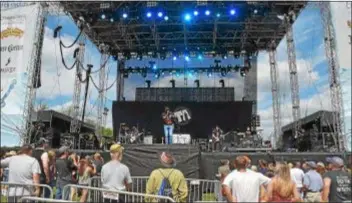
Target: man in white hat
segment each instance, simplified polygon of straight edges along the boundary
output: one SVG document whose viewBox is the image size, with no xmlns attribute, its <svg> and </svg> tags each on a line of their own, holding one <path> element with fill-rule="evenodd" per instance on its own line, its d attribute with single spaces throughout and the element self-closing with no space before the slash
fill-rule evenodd
<svg viewBox="0 0 352 203">
<path fill-rule="evenodd" d="M 165 196 L 169 197 L 173 199 L 177 202 L 186 202 L 188 193 L 188 189 L 187 184 L 185 178 L 183 174 L 179 169 L 175 169 L 176 164 L 176 160 L 174 158 L 169 152 L 163 152 L 159 155 L 159 159 L 161 163 L 162 167 L 156 169 L 151 173 L 147 182 L 146 190 L 146 194 Z M 146 202 L 154 202 L 158 200 L 146 198 Z"/>
</svg>

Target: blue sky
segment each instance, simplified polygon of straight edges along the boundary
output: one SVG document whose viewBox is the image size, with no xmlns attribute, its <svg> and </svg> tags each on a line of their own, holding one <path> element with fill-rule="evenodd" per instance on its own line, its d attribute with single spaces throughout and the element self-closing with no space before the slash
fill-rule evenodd
<svg viewBox="0 0 352 203">
<path fill-rule="evenodd" d="M 312 7 L 307 7 L 298 18 L 293 28 L 296 48 L 297 63 L 299 78 L 302 117 L 321 109 L 330 109 L 330 103 L 323 99 L 328 95 L 327 88 L 328 79 L 327 74 L 327 63 L 325 57 L 323 38 L 323 30 L 320 18 L 319 9 Z M 49 16 L 47 20 L 42 59 L 42 86 L 37 92 L 37 97 L 36 104 L 47 104 L 49 107 L 59 111 L 70 106 L 72 99 L 74 76 L 74 71 L 65 70 L 62 65 L 59 51 L 58 40 L 53 39 L 52 31 L 58 25 L 62 25 L 62 37 L 65 44 L 71 43 L 78 33 L 76 25 L 66 16 Z M 260 52 L 258 58 L 258 111 L 261 116 L 264 137 L 269 138 L 273 130 L 272 121 L 270 71 L 268 55 L 266 52 Z M 282 121 L 283 125 L 292 121 L 291 101 L 286 46 L 286 42 L 284 38 L 281 42 L 277 50 L 277 56 L 279 76 L 280 95 L 282 114 Z M 125 95 L 127 100 L 134 100 L 134 88 L 144 86 L 144 79 L 140 76 L 133 75 L 128 78 L 125 82 Z M 94 69 L 99 68 L 100 55 L 95 46 L 87 40 L 86 48 L 85 63 L 90 63 L 94 65 Z M 238 73 L 229 75 L 225 78 L 227 86 L 234 86 L 236 90 L 236 99 L 240 99 L 243 87 L 243 79 Z M 93 118 L 96 114 L 96 107 L 97 91 L 91 86 L 89 93 L 89 103 L 87 109 L 87 115 Z M 205 76 L 200 76 L 202 86 L 211 86 L 218 85 L 219 76 L 215 76 L 211 78 Z M 115 80 L 117 63 L 111 59 L 108 64 L 109 74 L 108 84 L 110 84 Z M 213 63 L 214 59 L 205 59 L 201 61 L 193 59 L 189 63 L 189 67 L 196 66 L 208 67 Z M 169 86 L 170 75 L 152 80 L 153 86 Z M 106 94 L 107 101 L 106 106 L 110 109 L 112 100 L 116 99 L 116 89 L 114 85 Z M 138 61 L 132 60 L 127 62 L 127 66 L 147 65 L 149 60 L 143 61 Z M 68 50 L 63 53 L 68 64 L 72 64 L 72 50 Z M 168 67 L 172 67 L 172 60 L 166 60 L 164 61 L 158 60 L 158 66 Z M 228 60 L 222 60 L 222 65 L 239 63 L 230 57 Z M 183 67 L 184 61 L 179 60 L 173 64 L 176 67 Z M 112 120 L 110 111 L 107 120 L 107 125 L 112 127 Z M 12 145 L 13 143 L 7 142 L 5 137 L 0 145 Z M 182 86 L 183 79 L 176 79 L 177 86 Z M 94 74 L 94 81 L 98 84 L 98 75 Z M 84 87 L 82 85 L 82 100 Z"/>
</svg>

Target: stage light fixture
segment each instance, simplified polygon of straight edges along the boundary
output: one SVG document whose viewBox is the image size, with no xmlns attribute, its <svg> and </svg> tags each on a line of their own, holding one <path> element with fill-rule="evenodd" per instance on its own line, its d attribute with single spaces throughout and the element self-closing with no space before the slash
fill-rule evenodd
<svg viewBox="0 0 352 203">
<path fill-rule="evenodd" d="M 219 18 L 221 16 L 220 13 L 217 13 L 216 16 L 217 17 Z"/>
<path fill-rule="evenodd" d="M 122 17 L 125 19 L 129 16 L 128 15 L 127 13 L 123 13 Z"/>
<path fill-rule="evenodd" d="M 193 14 L 194 16 L 198 16 L 199 12 L 198 14 L 198 11 L 194 11 Z"/>
<path fill-rule="evenodd" d="M 145 80 L 145 84 L 146 83 L 148 88 L 152 87 L 151 86 L 151 81 L 149 80 Z"/>
<path fill-rule="evenodd" d="M 256 9 L 254 9 L 254 14 L 257 14 L 258 12 L 258 10 Z"/>
<path fill-rule="evenodd" d="M 158 79 L 160 77 L 160 73 L 157 73 L 153 76 Z"/>
<path fill-rule="evenodd" d="M 186 54 L 185 59 L 187 62 L 190 61 L 189 55 L 188 57 Z"/>
<path fill-rule="evenodd" d="M 152 17 L 152 13 L 151 12 L 147 12 L 146 16 L 149 18 Z"/>
<path fill-rule="evenodd" d="M 222 58 L 225 59 L 227 59 L 227 55 L 225 54 L 223 54 Z"/>
<path fill-rule="evenodd" d="M 198 79 L 193 82 L 195 83 L 197 88 L 201 87 L 200 86 L 200 81 Z"/>
<path fill-rule="evenodd" d="M 157 16 L 158 14 L 158 17 L 162 18 L 160 17 L 163 17 L 163 13 L 162 12 L 158 12 Z"/>
<path fill-rule="evenodd" d="M 164 18 L 165 21 L 168 21 L 169 19 L 168 15 L 167 17 L 166 15 Z"/>
<path fill-rule="evenodd" d="M 106 19 L 106 15 L 104 14 L 102 14 L 101 17 L 101 19 L 104 19 L 102 20 Z"/>
<path fill-rule="evenodd" d="M 186 22 L 187 21 L 190 21 L 191 19 L 191 15 L 189 14 L 185 14 L 184 18 Z"/>
<path fill-rule="evenodd" d="M 225 82 L 222 78 L 219 82 L 220 83 L 222 88 L 226 87 L 225 86 Z"/>
<path fill-rule="evenodd" d="M 205 13 L 205 15 L 209 16 L 210 15 L 210 11 L 208 10 L 206 10 Z"/>
<path fill-rule="evenodd" d="M 235 15 L 236 13 L 237 12 L 233 9 L 231 9 L 230 12 L 231 15 Z"/>
<path fill-rule="evenodd" d="M 177 57 L 175 56 L 173 56 L 173 61 L 176 61 L 177 59 Z"/>
<path fill-rule="evenodd" d="M 202 54 L 198 54 L 197 58 L 200 60 L 204 59 L 203 58 Z"/>
<path fill-rule="evenodd" d="M 157 65 L 155 64 L 153 64 L 152 69 L 155 70 L 157 69 Z"/>
<path fill-rule="evenodd" d="M 114 22 L 114 19 L 112 18 L 110 18 L 110 22 Z"/>
</svg>

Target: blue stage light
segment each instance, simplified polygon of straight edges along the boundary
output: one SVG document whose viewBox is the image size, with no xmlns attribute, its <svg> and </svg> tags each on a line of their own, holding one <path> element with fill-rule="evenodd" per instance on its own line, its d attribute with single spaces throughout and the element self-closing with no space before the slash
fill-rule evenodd
<svg viewBox="0 0 352 203">
<path fill-rule="evenodd" d="M 194 16 L 198 16 L 199 12 L 198 14 L 198 11 L 195 11 L 193 12 Z"/>
<path fill-rule="evenodd" d="M 126 19 L 128 16 L 128 14 L 127 13 L 123 13 L 122 17 Z"/>
<path fill-rule="evenodd" d="M 101 16 L 101 19 L 105 19 L 106 17 L 105 13 L 104 15 L 103 13 Z"/>
<path fill-rule="evenodd" d="M 112 18 L 110 18 L 110 22 L 114 22 L 114 19 Z"/>
<path fill-rule="evenodd" d="M 185 56 L 185 60 L 188 61 L 190 60 L 189 56 Z"/>
<path fill-rule="evenodd" d="M 163 13 L 162 12 L 158 12 L 158 17 L 162 17 L 163 15 Z"/>
<path fill-rule="evenodd" d="M 256 8 L 254 11 L 254 14 L 257 14 L 258 12 L 258 10 Z"/>
<path fill-rule="evenodd" d="M 213 74 L 209 72 L 207 75 L 209 77 L 213 76 L 211 75 Z"/>
<path fill-rule="evenodd" d="M 173 60 L 176 61 L 177 59 L 176 55 L 175 57 L 174 55 Z"/>
<path fill-rule="evenodd" d="M 150 12 L 149 11 L 146 15 L 148 18 L 152 17 L 152 13 Z"/>
<path fill-rule="evenodd" d="M 210 11 L 208 10 L 206 10 L 205 13 L 205 15 L 209 16 L 210 15 Z"/>
<path fill-rule="evenodd" d="M 235 15 L 236 13 L 237 12 L 233 9 L 231 9 L 230 12 L 231 15 Z"/>
<path fill-rule="evenodd" d="M 164 19 L 166 21 L 168 21 L 169 17 L 167 16 L 165 16 Z"/>
<path fill-rule="evenodd" d="M 180 73 L 178 71 L 176 74 L 176 77 L 179 77 L 180 75 Z"/>
<path fill-rule="evenodd" d="M 154 76 L 155 78 L 159 78 L 159 74 L 155 74 Z"/>
<path fill-rule="evenodd" d="M 204 59 L 203 58 L 203 57 L 200 53 L 197 58 L 200 60 Z"/>
<path fill-rule="evenodd" d="M 190 21 L 191 19 L 191 15 L 189 14 L 185 14 L 184 18 L 186 21 Z"/>
<path fill-rule="evenodd" d="M 158 67 L 154 64 L 152 68 L 154 69 L 152 70 L 156 70 L 157 68 Z"/>
<path fill-rule="evenodd" d="M 217 16 L 219 18 L 221 16 L 220 13 L 217 13 L 216 17 Z"/>
</svg>

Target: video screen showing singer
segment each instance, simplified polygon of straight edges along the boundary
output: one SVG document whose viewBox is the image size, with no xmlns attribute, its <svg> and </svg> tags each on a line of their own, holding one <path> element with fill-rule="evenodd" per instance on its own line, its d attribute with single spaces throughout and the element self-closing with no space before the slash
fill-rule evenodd
<svg viewBox="0 0 352 203">
<path fill-rule="evenodd" d="M 169 107 L 165 107 L 165 109 L 163 113 L 162 112 L 162 117 L 164 124 L 164 130 L 165 140 L 165 144 L 172 144 L 172 139 L 174 128 L 174 124 L 173 120 L 174 116 L 173 112 L 170 111 Z"/>
</svg>

